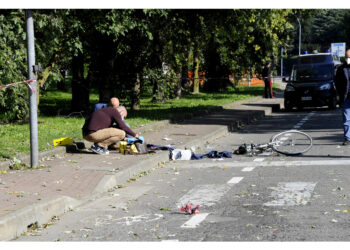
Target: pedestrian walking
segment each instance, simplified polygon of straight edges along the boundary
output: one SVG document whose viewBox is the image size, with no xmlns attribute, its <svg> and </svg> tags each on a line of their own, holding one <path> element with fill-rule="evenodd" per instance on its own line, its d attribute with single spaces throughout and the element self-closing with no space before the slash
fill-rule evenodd
<svg viewBox="0 0 350 250">
<path fill-rule="evenodd" d="M 342 110 L 343 123 L 344 135 L 344 140 L 343 145 L 347 145 L 350 144 L 350 92 L 349 94 L 350 86 L 350 81 L 349 76 L 350 78 L 350 49 L 346 50 L 345 58 L 345 62 L 337 69 L 335 79 L 336 90 L 337 90 L 339 97 L 339 104 Z"/>
<path fill-rule="evenodd" d="M 271 62 L 269 61 L 267 61 L 262 72 L 262 76 L 264 81 L 265 88 L 264 93 L 264 97 L 267 98 L 273 98 L 272 88 L 271 81 Z"/>
</svg>

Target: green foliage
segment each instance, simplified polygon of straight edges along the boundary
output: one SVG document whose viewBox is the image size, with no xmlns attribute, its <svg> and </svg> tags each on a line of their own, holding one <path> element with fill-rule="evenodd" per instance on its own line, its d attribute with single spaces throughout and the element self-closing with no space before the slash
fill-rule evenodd
<svg viewBox="0 0 350 250">
<path fill-rule="evenodd" d="M 24 25 L 25 16 L 24 15 L 24 11 L 12 10 L 0 10 L 0 86 L 15 82 L 26 80 L 26 45 Z M 2 122 L 8 122 L 16 120 L 20 120 L 24 118 L 28 111 L 28 106 L 27 102 L 28 98 L 28 92 L 27 87 L 22 84 L 12 87 L 0 91 L 0 118 Z"/>
<path fill-rule="evenodd" d="M 134 100 L 139 97 L 130 89 L 137 89 L 138 79 L 146 79 L 141 84 L 151 87 L 155 86 L 154 91 L 155 100 L 163 102 L 175 97 L 179 97 L 178 90 L 185 87 L 186 81 L 175 81 L 180 77 L 186 77 L 188 71 L 194 71 L 194 67 L 199 66 L 199 72 L 207 72 L 206 76 L 214 80 L 206 83 L 213 91 L 229 86 L 229 81 L 218 81 L 233 73 L 238 77 L 244 71 L 259 71 L 262 64 L 268 59 L 277 60 L 279 48 L 287 44 L 292 26 L 290 17 L 293 10 L 285 9 L 237 9 L 233 10 L 177 9 L 105 9 L 53 10 L 34 10 L 34 16 L 37 62 L 46 70 L 39 75 L 40 89 L 46 90 L 55 83 L 62 81 L 62 76 L 58 73 L 61 68 L 75 73 L 73 81 L 75 88 L 73 96 L 82 95 L 74 99 L 74 105 L 87 107 L 88 103 L 87 97 L 91 86 L 98 89 L 101 102 L 114 95 Z M 23 11 L 1 10 L 0 35 L 1 42 L 0 66 L 9 68 L 5 75 L 0 73 L 0 84 L 22 80 L 26 74 L 26 62 L 24 25 L 25 20 Z M 26 105 L 22 106 L 20 91 L 25 90 L 24 86 L 14 89 L 15 93 L 11 93 L 12 99 L 2 99 L 0 109 L 6 111 L 4 106 L 8 106 L 8 121 L 23 116 L 27 111 Z M 164 75 L 161 68 L 165 64 L 169 66 L 169 73 Z M 297 15 L 306 15 L 307 11 L 296 10 Z M 15 114 L 15 105 L 21 112 Z M 147 79 L 158 79 L 153 82 Z M 72 62 L 78 62 L 73 67 Z M 21 93 L 24 99 L 26 93 Z M 0 95 L 5 95 L 3 90 Z M 15 101 L 14 106 L 9 106 Z M 84 87 L 84 98 L 82 93 Z"/>
<path fill-rule="evenodd" d="M 331 42 L 344 42 L 348 41 L 348 36 L 346 36 L 346 26 L 345 18 L 349 10 L 341 9 L 327 9 L 329 10 L 324 10 L 316 15 L 309 23 L 310 29 L 308 40 L 307 43 L 319 44 L 319 47 L 322 47 L 322 49 L 330 48 Z"/>
</svg>

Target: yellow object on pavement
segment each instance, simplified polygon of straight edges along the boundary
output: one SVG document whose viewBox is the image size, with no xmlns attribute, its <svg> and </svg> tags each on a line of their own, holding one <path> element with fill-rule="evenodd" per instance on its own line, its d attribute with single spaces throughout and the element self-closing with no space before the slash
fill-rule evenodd
<svg viewBox="0 0 350 250">
<path fill-rule="evenodd" d="M 61 138 L 53 140 L 53 145 L 56 146 L 72 145 L 73 143 L 73 139 L 68 137 L 64 137 L 66 138 Z"/>
</svg>

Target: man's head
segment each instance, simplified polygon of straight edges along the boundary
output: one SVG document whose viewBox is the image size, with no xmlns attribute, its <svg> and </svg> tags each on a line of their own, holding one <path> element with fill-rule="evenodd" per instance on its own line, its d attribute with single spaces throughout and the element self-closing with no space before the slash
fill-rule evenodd
<svg viewBox="0 0 350 250">
<path fill-rule="evenodd" d="M 110 105 L 115 108 L 119 107 L 119 99 L 115 97 L 112 97 L 110 100 Z"/>
<path fill-rule="evenodd" d="M 347 49 L 345 54 L 345 58 L 350 58 L 350 49 Z"/>
<path fill-rule="evenodd" d="M 346 64 L 350 65 L 350 49 L 347 49 L 345 53 L 345 60 Z"/>
<path fill-rule="evenodd" d="M 127 116 L 127 111 L 125 107 L 124 106 L 121 106 L 117 107 L 117 109 L 122 117 L 122 118 L 126 118 Z"/>
</svg>

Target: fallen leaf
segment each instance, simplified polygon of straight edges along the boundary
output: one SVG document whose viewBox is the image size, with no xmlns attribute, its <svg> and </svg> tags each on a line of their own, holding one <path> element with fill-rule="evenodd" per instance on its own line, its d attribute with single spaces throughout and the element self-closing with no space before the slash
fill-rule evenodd
<svg viewBox="0 0 350 250">
<path fill-rule="evenodd" d="M 313 228 L 313 229 L 317 227 L 313 225 L 310 227 Z"/>
</svg>

